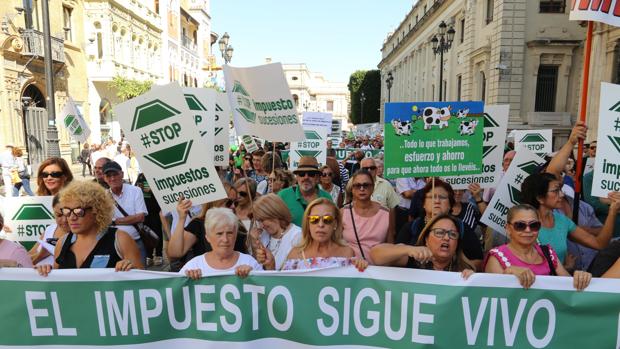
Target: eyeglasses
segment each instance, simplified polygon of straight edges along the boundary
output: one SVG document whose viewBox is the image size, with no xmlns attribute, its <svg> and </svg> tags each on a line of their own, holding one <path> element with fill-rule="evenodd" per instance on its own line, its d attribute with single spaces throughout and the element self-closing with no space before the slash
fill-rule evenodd
<svg viewBox="0 0 620 349">
<path fill-rule="evenodd" d="M 79 218 L 84 217 L 87 211 L 93 208 L 91 207 L 87 207 L 81 208 L 83 207 L 79 207 L 75 208 L 61 208 L 60 210 L 63 216 L 64 216 L 68 218 L 72 215 Z"/>
<path fill-rule="evenodd" d="M 377 170 L 377 166 L 369 166 L 367 167 L 363 167 L 360 169 L 367 171 L 373 171 Z"/>
<path fill-rule="evenodd" d="M 364 190 L 368 189 L 373 185 L 370 183 L 356 183 L 351 186 L 355 189 L 358 190 L 364 189 Z"/>
<path fill-rule="evenodd" d="M 53 172 L 42 172 L 41 174 L 41 178 L 46 178 L 51 176 L 53 178 L 58 178 L 62 177 L 64 173 L 60 171 L 55 171 Z"/>
<path fill-rule="evenodd" d="M 454 230 L 447 230 L 440 228 L 433 228 L 435 229 L 431 229 L 431 233 L 436 237 L 440 239 L 445 238 L 443 237 L 447 234 L 450 240 L 458 240 L 460 233 Z"/>
<path fill-rule="evenodd" d="M 321 173 L 321 176 L 324 177 L 332 177 L 333 175 L 333 173 L 329 172 L 328 172 Z"/>
<path fill-rule="evenodd" d="M 526 222 L 522 221 L 515 221 L 517 222 L 510 223 L 508 224 L 512 225 L 515 230 L 519 232 L 524 231 L 525 231 L 528 227 L 530 231 L 535 232 L 539 231 L 541 227 L 541 222 L 537 221 Z"/>
<path fill-rule="evenodd" d="M 321 220 L 324 224 L 328 225 L 332 224 L 335 220 L 334 216 L 328 215 L 321 216 L 317 215 L 310 215 L 312 216 L 308 216 L 308 219 L 309 223 L 314 225 L 319 223 Z"/>
<path fill-rule="evenodd" d="M 317 176 L 319 174 L 318 172 L 310 171 L 300 171 L 295 173 L 297 176 L 302 178 L 307 176 L 312 178 Z"/>
<path fill-rule="evenodd" d="M 557 188 L 552 190 L 547 191 L 549 192 L 547 193 L 555 193 L 557 195 L 562 195 L 559 193 L 562 193 L 563 195 L 562 188 L 560 187 Z"/>
<path fill-rule="evenodd" d="M 248 160 L 253 160 L 249 157 L 245 157 L 244 159 L 250 161 Z"/>
<path fill-rule="evenodd" d="M 248 196 L 248 193 L 247 192 L 239 191 L 238 194 L 239 195 L 242 197 L 244 197 L 244 198 Z"/>
<path fill-rule="evenodd" d="M 431 199 L 443 201 L 447 200 L 450 198 L 446 195 L 438 195 L 440 194 L 432 196 L 431 195 L 427 195 L 426 194 L 425 199 Z"/>
</svg>

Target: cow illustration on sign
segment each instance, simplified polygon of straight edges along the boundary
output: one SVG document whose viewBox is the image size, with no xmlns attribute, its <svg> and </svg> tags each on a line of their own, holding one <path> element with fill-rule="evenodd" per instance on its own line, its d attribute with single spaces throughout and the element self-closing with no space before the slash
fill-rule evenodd
<svg viewBox="0 0 620 349">
<path fill-rule="evenodd" d="M 440 127 L 438 129 L 448 128 L 449 123 L 448 122 L 452 116 L 451 113 L 451 107 L 450 106 L 446 107 L 439 108 L 433 107 L 427 107 L 423 109 L 422 116 L 424 123 L 424 130 L 430 130 L 434 126 Z"/>
</svg>

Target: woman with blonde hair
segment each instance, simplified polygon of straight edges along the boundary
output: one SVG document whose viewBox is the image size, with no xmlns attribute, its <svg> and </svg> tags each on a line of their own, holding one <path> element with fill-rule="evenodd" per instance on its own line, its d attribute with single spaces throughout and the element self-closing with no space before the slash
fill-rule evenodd
<svg viewBox="0 0 620 349">
<path fill-rule="evenodd" d="M 313 269 L 329 267 L 353 265 L 361 271 L 365 270 L 368 264 L 365 260 L 356 258 L 354 251 L 343 238 L 342 217 L 340 211 L 331 200 L 324 198 L 318 198 L 311 202 L 305 210 L 302 222 L 302 235 L 301 242 L 290 251 L 281 270 L 290 270 Z"/>
<path fill-rule="evenodd" d="M 69 166 L 64 159 L 56 157 L 51 157 L 42 162 L 38 167 L 37 176 L 37 196 L 45 196 L 56 195 L 61 189 L 69 184 L 73 180 L 73 176 Z"/>
<path fill-rule="evenodd" d="M 134 268 L 142 269 L 143 265 L 138 247 L 133 239 L 125 232 L 114 227 L 109 227 L 112 221 L 114 205 L 113 200 L 106 190 L 96 183 L 91 181 L 75 181 L 59 192 L 60 211 L 67 219 L 70 231 L 59 240 L 54 251 L 55 261 L 53 269 L 91 268 L 114 268 L 118 271 L 127 271 Z M 48 264 L 37 266 L 37 269 L 41 275 L 45 276 L 51 271 L 52 266 Z"/>
<path fill-rule="evenodd" d="M 288 208 L 282 199 L 274 193 L 259 197 L 253 205 L 253 217 L 255 221 L 255 225 L 251 232 L 252 251 L 257 261 L 263 265 L 264 269 L 269 270 L 280 270 L 292 248 L 300 242 L 301 238 L 301 228 L 292 223 L 292 217 Z"/>
</svg>

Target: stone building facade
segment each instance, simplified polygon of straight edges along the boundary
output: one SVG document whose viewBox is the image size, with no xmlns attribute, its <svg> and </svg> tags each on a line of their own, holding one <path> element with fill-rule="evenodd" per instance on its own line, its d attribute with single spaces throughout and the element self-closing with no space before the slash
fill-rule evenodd
<svg viewBox="0 0 620 349">
<path fill-rule="evenodd" d="M 510 129 L 533 128 L 554 128 L 556 146 L 564 141 L 578 113 L 583 60 L 583 42 L 586 30 L 577 21 L 569 21 L 567 1 L 563 0 L 420 0 L 415 4 L 395 31 L 386 38 L 382 48 L 382 59 L 378 66 L 382 73 L 382 106 L 387 100 L 388 93 L 385 81 L 389 72 L 393 73 L 393 85 L 390 91 L 391 101 L 421 101 L 438 100 L 440 57 L 434 54 L 431 42 L 442 20 L 456 30 L 451 49 L 444 54 L 444 78 L 442 82 L 444 89 L 444 100 L 484 100 L 486 104 L 510 104 Z"/>
</svg>

